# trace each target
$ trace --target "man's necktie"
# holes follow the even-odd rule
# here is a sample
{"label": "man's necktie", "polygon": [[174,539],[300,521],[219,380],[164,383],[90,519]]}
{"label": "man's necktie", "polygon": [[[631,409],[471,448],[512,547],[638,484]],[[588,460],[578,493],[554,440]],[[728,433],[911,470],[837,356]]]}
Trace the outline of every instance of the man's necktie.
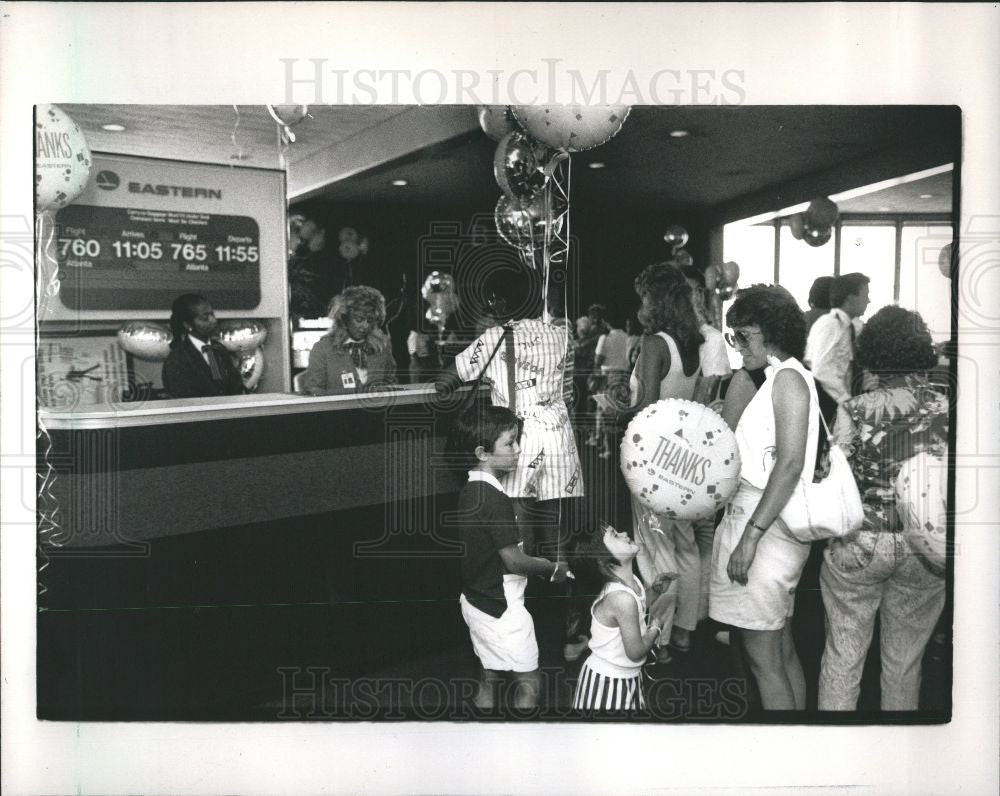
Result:
{"label": "man's necktie", "polygon": [[848,320],[848,324],[850,340],[851,358],[848,370],[849,389],[852,396],[859,395],[863,390],[863,373],[856,363],[856,349],[855,340],[856,334],[854,325],[852,320]]}
{"label": "man's necktie", "polygon": [[345,343],[345,347],[351,357],[353,363],[356,368],[363,369],[367,368],[365,344],[362,342],[349,341]]}
{"label": "man's necktie", "polygon": [[212,381],[222,381],[222,374],[214,351],[209,343],[202,346],[202,351],[206,356],[211,372]]}

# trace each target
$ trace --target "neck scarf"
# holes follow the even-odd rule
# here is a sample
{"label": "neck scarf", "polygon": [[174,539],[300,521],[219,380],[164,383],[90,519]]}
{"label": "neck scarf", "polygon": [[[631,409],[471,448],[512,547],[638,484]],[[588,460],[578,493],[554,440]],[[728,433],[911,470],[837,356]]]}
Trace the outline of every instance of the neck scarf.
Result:
{"label": "neck scarf", "polygon": [[350,355],[354,366],[360,369],[367,369],[367,357],[364,342],[349,340],[344,343],[345,348]]}

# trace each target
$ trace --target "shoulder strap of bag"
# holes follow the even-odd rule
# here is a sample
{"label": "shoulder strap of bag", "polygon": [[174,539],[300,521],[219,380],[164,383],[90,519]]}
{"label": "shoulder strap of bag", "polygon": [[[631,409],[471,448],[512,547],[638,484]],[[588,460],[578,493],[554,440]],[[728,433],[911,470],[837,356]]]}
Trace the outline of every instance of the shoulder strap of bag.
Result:
{"label": "shoulder strap of bag", "polygon": [[506,348],[507,372],[507,381],[509,400],[509,409],[516,414],[515,365],[513,326],[506,328],[505,332]]}
{"label": "shoulder strap of bag", "polygon": [[503,332],[483,366],[478,376],[472,384],[464,403],[465,408],[475,401],[478,390],[487,371],[489,366],[507,337],[511,335],[511,328],[506,325],[503,328]]}

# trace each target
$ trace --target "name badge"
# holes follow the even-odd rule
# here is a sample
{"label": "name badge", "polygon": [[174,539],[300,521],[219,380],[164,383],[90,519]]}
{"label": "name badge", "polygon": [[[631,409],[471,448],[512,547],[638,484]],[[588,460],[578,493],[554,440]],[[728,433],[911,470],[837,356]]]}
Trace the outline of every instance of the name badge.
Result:
{"label": "name badge", "polygon": [[342,386],[346,389],[355,389],[356,385],[356,381],[353,372],[345,372],[341,374]]}

